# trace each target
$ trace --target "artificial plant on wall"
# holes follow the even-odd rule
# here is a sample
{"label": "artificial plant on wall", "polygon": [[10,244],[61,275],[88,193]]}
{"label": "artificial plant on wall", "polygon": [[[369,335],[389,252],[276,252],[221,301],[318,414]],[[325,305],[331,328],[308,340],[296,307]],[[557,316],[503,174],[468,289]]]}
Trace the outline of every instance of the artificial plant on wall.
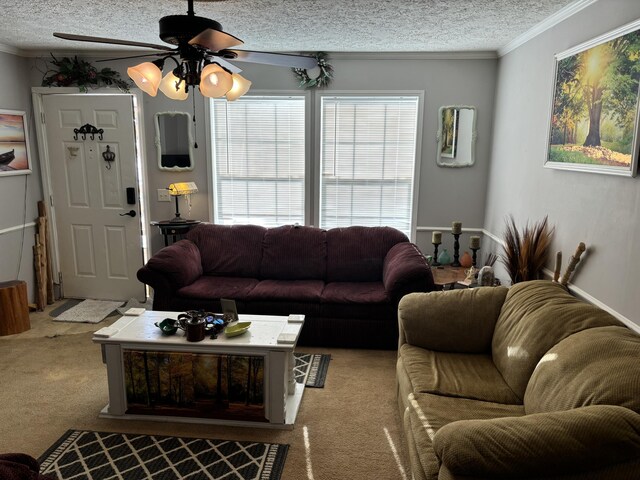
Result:
{"label": "artificial plant on wall", "polygon": [[76,55],[73,58],[65,57],[59,59],[52,55],[51,67],[44,74],[42,82],[42,86],[53,86],[58,87],[77,86],[83,92],[87,92],[89,88],[98,88],[107,86],[114,86],[125,92],[129,91],[130,84],[120,78],[120,74],[116,71],[108,67],[103,68],[99,70],[86,60],[80,60]]}

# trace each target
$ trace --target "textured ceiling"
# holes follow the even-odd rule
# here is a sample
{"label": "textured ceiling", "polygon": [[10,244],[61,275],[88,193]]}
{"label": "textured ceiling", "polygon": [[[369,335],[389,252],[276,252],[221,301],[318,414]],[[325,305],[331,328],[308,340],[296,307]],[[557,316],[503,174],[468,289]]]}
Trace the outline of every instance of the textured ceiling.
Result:
{"label": "textured ceiling", "polygon": [[[436,52],[497,50],[575,0],[315,0],[219,0],[215,1],[196,1],[194,8],[197,15],[218,20],[225,31],[245,40],[243,48],[251,50],[280,51],[383,52]],[[119,47],[59,40],[52,36],[53,31],[159,43],[157,20],[164,15],[186,14],[188,3],[184,0],[47,0],[2,1],[2,27],[0,31],[0,44],[28,51],[114,50]]]}

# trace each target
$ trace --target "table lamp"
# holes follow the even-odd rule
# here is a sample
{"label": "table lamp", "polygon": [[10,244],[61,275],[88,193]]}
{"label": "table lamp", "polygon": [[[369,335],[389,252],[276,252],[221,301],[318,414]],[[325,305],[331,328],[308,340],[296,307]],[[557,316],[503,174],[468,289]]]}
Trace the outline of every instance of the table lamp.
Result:
{"label": "table lamp", "polygon": [[173,183],[168,186],[169,194],[175,197],[175,204],[176,208],[175,217],[170,221],[175,222],[185,222],[188,220],[181,218],[179,210],[178,200],[180,196],[187,195],[198,192],[198,188],[194,182],[182,182],[178,183]]}

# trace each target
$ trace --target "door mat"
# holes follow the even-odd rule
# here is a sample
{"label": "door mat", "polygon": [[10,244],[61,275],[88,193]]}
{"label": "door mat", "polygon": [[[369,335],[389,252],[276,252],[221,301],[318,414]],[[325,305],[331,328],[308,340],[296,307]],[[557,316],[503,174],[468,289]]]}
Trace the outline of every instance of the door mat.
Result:
{"label": "door mat", "polygon": [[318,388],[324,388],[325,381],[331,357],[329,354],[316,354],[294,353],[295,359],[294,375],[298,383],[305,383],[305,387]]}
{"label": "door mat", "polygon": [[39,458],[41,473],[60,480],[96,480],[113,479],[132,480],[151,479],[176,480],[180,479],[201,480],[235,479],[280,480],[289,445],[267,443],[131,434],[69,430]]}
{"label": "door mat", "polygon": [[124,303],[120,301],[107,301],[86,299],[58,314],[54,319],[56,321],[75,322],[94,323],[98,323],[111,314],[115,310]]}
{"label": "door mat", "polygon": [[64,312],[77,305],[83,301],[82,299],[67,299],[63,304],[52,310],[49,314],[50,318],[55,318]]}

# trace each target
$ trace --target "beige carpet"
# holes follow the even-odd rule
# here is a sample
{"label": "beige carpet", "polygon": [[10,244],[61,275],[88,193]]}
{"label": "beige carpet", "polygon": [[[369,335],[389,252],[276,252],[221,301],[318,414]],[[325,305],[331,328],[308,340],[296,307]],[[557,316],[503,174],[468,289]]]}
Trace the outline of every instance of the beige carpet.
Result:
{"label": "beige carpet", "polygon": [[291,446],[285,465],[283,480],[332,480],[407,479],[407,460],[395,398],[395,352],[313,348],[300,349],[312,353],[330,353],[332,357],[324,389],[306,389],[295,427],[292,431],[101,419],[97,415],[107,402],[106,370],[101,361],[100,348],[91,342],[92,332],[114,321],[117,317],[109,318],[98,325],[53,322],[45,312],[31,314],[32,329],[22,334],[0,337],[0,452],[23,452],[38,457],[69,428],[108,431],[286,443]]}

